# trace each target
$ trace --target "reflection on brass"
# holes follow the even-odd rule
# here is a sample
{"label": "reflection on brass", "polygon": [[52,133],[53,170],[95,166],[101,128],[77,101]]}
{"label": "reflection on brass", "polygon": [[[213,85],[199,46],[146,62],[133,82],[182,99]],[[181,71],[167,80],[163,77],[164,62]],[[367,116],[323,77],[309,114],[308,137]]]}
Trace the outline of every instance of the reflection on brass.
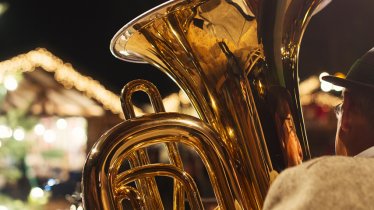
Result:
{"label": "reflection on brass", "polygon": [[296,133],[295,125],[289,104],[291,100],[289,94],[286,89],[282,87],[278,87],[274,86],[268,91],[268,95],[269,103],[273,105],[273,110],[270,111],[274,118],[276,134],[277,134],[283,155],[284,163],[287,167],[295,166],[302,163],[303,157],[302,150],[300,142]]}
{"label": "reflection on brass", "polygon": [[[275,174],[290,165],[287,158],[292,156],[282,144],[285,140],[279,129],[282,124],[276,123],[277,104],[271,103],[274,99],[270,90],[275,87],[283,90],[290,96],[277,95],[285,100],[289,108],[289,116],[288,129],[292,125],[300,159],[296,164],[310,157],[299,99],[297,63],[301,39],[308,22],[322,0],[287,0],[283,1],[263,0],[177,0],[167,2],[145,13],[124,26],[114,37],[111,43],[111,51],[118,58],[126,61],[152,64],[172,78],[188,96],[202,120],[176,113],[158,113],[136,118],[131,111],[124,107],[125,116],[131,118],[110,130],[101,137],[90,153],[85,166],[83,178],[83,188],[84,204],[87,209],[121,209],[121,199],[129,199],[136,209],[163,209],[154,176],[174,176],[174,209],[184,209],[183,202],[185,195],[193,209],[203,208],[193,180],[183,171],[183,164],[179,164],[177,143],[185,144],[195,149],[200,156],[208,172],[219,208],[224,209],[233,209],[238,206],[243,209],[261,209],[266,193]],[[158,143],[165,143],[169,149],[170,164],[162,165],[148,162],[145,148]],[[123,105],[130,101],[126,96],[137,90],[149,90],[147,82],[136,82],[126,86],[140,83],[125,91],[122,97]],[[131,162],[132,169],[120,173],[119,168],[124,160]],[[136,188],[127,185],[135,180]],[[157,113],[165,110],[155,108]]]}

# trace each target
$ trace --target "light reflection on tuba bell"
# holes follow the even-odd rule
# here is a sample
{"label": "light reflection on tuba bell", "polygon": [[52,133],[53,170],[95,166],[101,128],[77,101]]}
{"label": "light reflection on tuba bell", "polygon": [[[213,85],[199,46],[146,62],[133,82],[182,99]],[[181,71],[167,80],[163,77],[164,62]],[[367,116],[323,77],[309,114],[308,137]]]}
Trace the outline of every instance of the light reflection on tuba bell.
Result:
{"label": "light reflection on tuba bell", "polygon": [[[84,204],[87,209],[121,209],[119,200],[132,198],[132,203],[140,209],[158,209],[162,208],[153,176],[169,174],[174,174],[176,178],[174,190],[175,208],[182,209],[185,191],[190,203],[196,203],[196,210],[202,206],[194,200],[198,193],[188,191],[193,189],[193,184],[189,187],[188,177],[183,177],[182,165],[169,165],[152,168],[148,162],[145,147],[158,143],[166,143],[170,153],[178,143],[190,145],[197,150],[208,171],[210,167],[218,169],[209,174],[219,207],[223,209],[234,209],[235,205],[245,209],[261,209],[266,193],[275,174],[288,166],[297,164],[310,158],[298,93],[298,54],[303,33],[314,11],[318,10],[322,0],[176,0],[167,2],[145,13],[124,26],[114,37],[111,43],[111,51],[117,57],[126,61],[152,64],[170,76],[189,97],[202,121],[178,114],[160,113],[126,121],[104,134],[93,148],[87,160],[83,176],[83,186]],[[141,168],[121,173],[117,170],[124,159],[130,159],[133,165]],[[128,183],[136,180],[136,187],[129,187]],[[171,159],[171,163],[178,162],[176,157]],[[149,126],[151,122],[161,125]],[[188,137],[196,135],[201,137]],[[91,194],[90,187],[94,189]]]}

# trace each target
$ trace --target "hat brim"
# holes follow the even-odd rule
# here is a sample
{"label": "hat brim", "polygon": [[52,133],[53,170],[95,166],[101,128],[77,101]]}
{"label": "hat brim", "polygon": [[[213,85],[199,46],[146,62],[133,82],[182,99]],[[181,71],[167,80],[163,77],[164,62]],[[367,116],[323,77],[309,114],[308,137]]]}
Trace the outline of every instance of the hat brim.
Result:
{"label": "hat brim", "polygon": [[323,76],[322,79],[323,80],[327,82],[329,82],[337,86],[338,86],[350,89],[369,90],[374,90],[374,85],[371,85],[355,81],[334,76],[328,75],[330,76]]}

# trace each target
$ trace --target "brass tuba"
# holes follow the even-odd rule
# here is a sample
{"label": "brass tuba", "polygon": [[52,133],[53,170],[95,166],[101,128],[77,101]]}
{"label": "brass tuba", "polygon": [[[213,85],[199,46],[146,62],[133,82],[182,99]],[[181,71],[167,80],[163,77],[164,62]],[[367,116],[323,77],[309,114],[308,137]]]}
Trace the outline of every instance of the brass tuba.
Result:
{"label": "brass tuba", "polygon": [[[185,194],[192,209],[203,209],[197,188],[192,179],[184,170],[178,153],[178,144],[184,144],[194,149],[200,156],[208,172],[219,207],[223,209],[261,209],[267,191],[272,180],[278,172],[289,166],[296,165],[310,158],[309,146],[306,137],[298,91],[298,56],[301,40],[306,27],[314,12],[320,10],[324,0],[174,0],[165,3],[139,16],[119,30],[111,41],[111,51],[118,58],[126,61],[152,64],[173,79],[188,97],[202,120],[176,113],[164,113],[159,97],[147,81],[136,81],[127,85],[122,92],[123,108],[127,120],[105,133],[94,146],[87,159],[83,174],[83,196],[84,206],[88,209],[122,209],[121,202],[128,199],[134,209],[162,209],[163,205],[157,187],[155,176],[174,176],[174,209],[183,209]],[[136,118],[131,108],[129,95],[138,90],[149,92],[157,113]],[[170,164],[150,163],[145,147],[165,142],[169,152]],[[119,170],[125,160],[130,161],[131,169],[124,171]]]}

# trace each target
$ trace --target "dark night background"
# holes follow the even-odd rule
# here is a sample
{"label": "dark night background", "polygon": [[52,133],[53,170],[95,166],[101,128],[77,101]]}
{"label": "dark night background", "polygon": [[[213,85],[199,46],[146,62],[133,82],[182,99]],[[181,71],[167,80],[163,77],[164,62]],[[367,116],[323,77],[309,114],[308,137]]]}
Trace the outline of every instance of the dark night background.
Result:
{"label": "dark night background", "polygon": [[[133,1],[125,0],[96,1],[80,0],[50,1],[44,0],[0,0],[9,4],[8,10],[0,18],[0,61],[8,59],[19,54],[24,53],[39,47],[45,48],[64,61],[70,63],[81,73],[100,81],[103,85],[118,94],[122,86],[131,80],[139,78],[150,80],[157,85],[164,96],[177,90],[176,86],[166,75],[147,64],[134,64],[118,60],[109,52],[109,43],[114,34],[126,23],[151,8],[164,2],[160,0],[137,0]],[[306,30],[302,42],[299,59],[299,72],[301,80],[313,74],[318,74],[323,71],[333,73],[340,71],[345,73],[354,61],[374,45],[374,0],[334,0],[322,11],[313,17]]]}

